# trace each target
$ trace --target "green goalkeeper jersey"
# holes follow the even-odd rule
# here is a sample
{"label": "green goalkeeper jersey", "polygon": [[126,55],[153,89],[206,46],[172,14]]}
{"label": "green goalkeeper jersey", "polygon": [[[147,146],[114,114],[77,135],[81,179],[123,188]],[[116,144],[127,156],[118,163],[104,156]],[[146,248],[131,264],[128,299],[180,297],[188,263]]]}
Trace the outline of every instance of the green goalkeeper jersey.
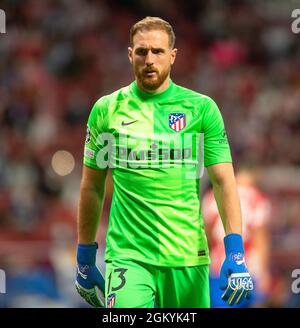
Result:
{"label": "green goalkeeper jersey", "polygon": [[200,208],[200,179],[202,167],[223,162],[231,162],[231,155],[221,114],[215,102],[207,96],[177,85],[171,81],[168,89],[158,94],[148,94],[138,88],[136,82],[98,100],[92,108],[88,121],[83,164],[94,169],[102,169],[111,168],[114,184],[106,241],[105,261],[117,258],[133,259],[151,264],[163,266],[189,266],[209,264],[209,254],[203,219]]}

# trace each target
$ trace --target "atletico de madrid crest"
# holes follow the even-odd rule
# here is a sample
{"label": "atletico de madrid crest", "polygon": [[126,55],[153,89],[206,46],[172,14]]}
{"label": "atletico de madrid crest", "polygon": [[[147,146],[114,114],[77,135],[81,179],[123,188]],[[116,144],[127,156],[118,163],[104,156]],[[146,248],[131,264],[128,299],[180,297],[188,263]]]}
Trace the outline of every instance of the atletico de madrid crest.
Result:
{"label": "atletico de madrid crest", "polygon": [[116,298],[116,294],[114,293],[112,294],[110,294],[107,299],[107,308],[113,308],[115,303]]}
{"label": "atletico de madrid crest", "polygon": [[182,113],[170,113],[169,116],[169,127],[175,131],[178,132],[183,129],[186,125],[186,114]]}

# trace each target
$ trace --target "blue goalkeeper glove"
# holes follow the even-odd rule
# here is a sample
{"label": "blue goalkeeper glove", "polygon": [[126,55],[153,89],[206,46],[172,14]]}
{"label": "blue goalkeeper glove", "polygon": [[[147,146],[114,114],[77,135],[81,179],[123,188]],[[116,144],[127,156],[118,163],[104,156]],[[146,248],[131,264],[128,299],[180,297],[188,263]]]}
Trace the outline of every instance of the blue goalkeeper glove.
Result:
{"label": "blue goalkeeper glove", "polygon": [[224,241],[226,257],[221,269],[220,276],[220,289],[224,291],[222,298],[223,300],[227,301],[229,305],[239,304],[244,298],[250,299],[253,288],[253,283],[250,275],[246,266],[244,250],[243,243],[241,235],[232,233],[224,237]]}
{"label": "blue goalkeeper glove", "polygon": [[[79,294],[91,305],[95,307],[104,307],[105,303],[105,298],[104,294],[105,288],[105,282],[103,277],[100,271],[96,265],[96,253],[98,246],[97,242],[93,244],[78,244],[77,251],[77,272],[76,277],[75,286]],[[100,290],[99,297],[96,290],[96,286]]]}

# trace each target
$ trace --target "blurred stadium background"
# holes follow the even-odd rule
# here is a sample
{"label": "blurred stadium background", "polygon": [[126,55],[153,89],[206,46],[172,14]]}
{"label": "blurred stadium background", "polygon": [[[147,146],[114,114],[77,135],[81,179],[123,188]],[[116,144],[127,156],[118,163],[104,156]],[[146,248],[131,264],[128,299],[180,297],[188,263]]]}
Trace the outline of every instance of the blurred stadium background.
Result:
{"label": "blurred stadium background", "polygon": [[[270,288],[264,307],[300,307],[300,296],[291,292],[292,271],[300,266],[300,34],[294,34],[291,29],[293,9],[300,8],[300,1],[271,0],[261,1],[209,1],[133,0],[129,1],[63,0],[0,0],[0,8],[6,12],[6,34],[0,34],[0,268],[6,272],[6,294],[0,294],[0,307],[86,307],[74,289],[76,236],[76,212],[82,164],[82,156],[86,122],[92,104],[101,96],[130,83],[133,78],[127,55],[129,29],[134,22],[148,15],[161,16],[173,25],[177,38],[178,57],[173,69],[173,80],[177,83],[208,95],[215,99],[222,111],[227,129],[236,168],[244,166],[253,167],[261,173],[257,184],[272,202],[272,212],[269,230],[271,237],[270,270]],[[98,239],[103,247],[112,186],[108,180],[108,194]],[[203,193],[210,187],[205,175],[202,181]],[[104,268],[101,251],[97,262]]]}

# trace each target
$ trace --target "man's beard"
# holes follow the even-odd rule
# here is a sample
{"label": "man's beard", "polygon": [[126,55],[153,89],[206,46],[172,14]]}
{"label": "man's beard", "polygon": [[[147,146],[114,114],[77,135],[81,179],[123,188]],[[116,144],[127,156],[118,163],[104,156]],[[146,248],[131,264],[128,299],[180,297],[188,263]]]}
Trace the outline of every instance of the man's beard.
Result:
{"label": "man's beard", "polygon": [[[167,69],[161,72],[159,72],[154,68],[149,68],[143,69],[141,73],[137,68],[134,68],[134,72],[138,82],[142,86],[144,90],[154,91],[160,87],[168,77],[170,72],[170,68]],[[149,72],[150,71],[155,71],[156,73],[155,77],[151,76],[147,76],[147,72]]]}

